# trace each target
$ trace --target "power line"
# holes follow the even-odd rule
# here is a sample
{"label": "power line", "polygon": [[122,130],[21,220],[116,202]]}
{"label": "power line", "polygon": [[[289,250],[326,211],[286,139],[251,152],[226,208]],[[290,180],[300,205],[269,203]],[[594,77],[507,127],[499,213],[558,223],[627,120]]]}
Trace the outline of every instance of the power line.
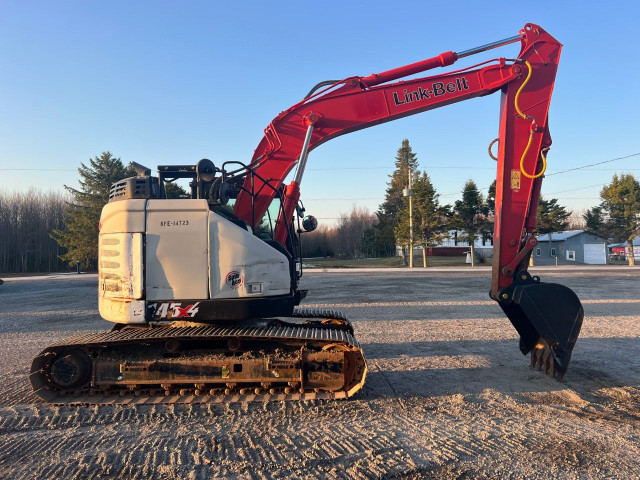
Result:
{"label": "power line", "polygon": [[339,167],[317,168],[306,168],[307,171],[313,170],[316,171],[325,171],[348,170],[366,170],[381,169],[390,170],[396,168],[391,166],[374,166],[370,167]]}
{"label": "power line", "polygon": [[0,168],[0,171],[74,171],[78,169],[53,168]]}
{"label": "power line", "polygon": [[557,200],[599,200],[599,197],[558,197]]}
{"label": "power line", "polygon": [[[392,170],[396,168],[393,166],[373,166],[369,167],[339,167],[317,168],[308,168],[305,170],[322,171],[363,170]],[[75,168],[0,168],[0,171],[75,171]],[[438,169],[463,169],[470,170],[468,169],[487,170],[493,170],[495,169],[492,167],[462,166],[429,166],[424,168],[425,170]]]}
{"label": "power line", "polygon": [[640,156],[640,151],[639,153],[635,153],[620,157],[615,158],[608,160],[603,161],[577,167],[569,169],[559,171],[547,174],[544,176],[550,176],[582,169],[587,168],[598,165],[609,163],[616,161],[625,159],[637,156]]}
{"label": "power line", "polygon": [[[458,195],[464,193],[464,190],[461,191],[452,193],[442,194],[437,194],[441,197],[446,197]],[[472,189],[466,190],[471,192],[471,191],[480,193],[483,190],[488,190],[488,187],[483,187],[479,189]]]}
{"label": "power line", "polygon": [[363,197],[361,198],[308,198],[304,200],[307,201],[329,201],[333,200],[338,201],[348,201],[369,200],[384,200],[384,197]]}
{"label": "power line", "polygon": [[[392,166],[373,166],[371,167],[339,167],[317,168],[308,168],[305,170],[324,171],[361,170],[368,170],[379,169],[392,170],[396,168]],[[480,170],[495,170],[494,167],[463,166],[462,166],[426,166],[419,170],[447,169]]]}
{"label": "power line", "polygon": [[621,170],[630,171],[635,171],[640,170],[640,168],[626,168],[620,167],[622,168],[593,168],[588,170],[593,171],[617,171]]}
{"label": "power line", "polygon": [[[636,156],[640,156],[640,152],[624,156],[572,168],[548,173],[544,176],[550,176],[569,172],[583,169],[620,160],[631,158]],[[347,170],[362,170],[385,169],[390,170],[396,168],[392,166],[371,166],[367,167],[339,167],[317,168],[309,168],[306,170],[324,171]],[[422,168],[423,170],[442,169],[460,169],[493,170],[493,167],[465,166],[443,166],[427,165]],[[0,168],[0,171],[75,171],[75,168]],[[592,169],[595,170],[602,170],[613,171],[621,169]],[[628,170],[640,170],[636,168],[625,169]]]}
{"label": "power line", "polygon": [[[305,201],[329,201],[331,200],[342,201],[377,200],[383,200],[383,197],[362,197],[358,198],[315,198],[305,199]],[[596,184],[587,186],[548,193],[544,195],[552,195],[591,188],[605,185],[607,184]],[[464,190],[458,192],[443,194],[438,194],[439,197],[448,197],[463,194]],[[597,199],[597,197],[563,197],[557,199],[583,199],[588,200]],[[489,189],[486,186],[479,189],[469,190],[478,192]]]}
{"label": "power line", "polygon": [[607,184],[600,183],[596,184],[577,188],[569,189],[564,190],[555,192],[547,193],[544,194],[547,195],[554,195],[560,193],[565,193],[567,192],[581,190],[595,187],[602,186],[606,185]]}
{"label": "power line", "polygon": [[[556,171],[547,174],[544,176],[550,176],[587,168],[620,160],[631,158],[636,156],[640,156],[640,152],[624,156],[572,168],[564,170]],[[308,168],[307,170],[325,171],[346,170],[361,170],[384,169],[393,169],[396,167],[390,166],[373,166],[369,167],[339,167],[317,168]],[[427,165],[422,168],[423,170],[442,169],[465,169],[488,170],[494,170],[494,167],[464,166],[439,166]],[[595,170],[613,171],[621,169],[592,169]],[[636,168],[631,169],[625,169],[628,170],[640,170]]]}

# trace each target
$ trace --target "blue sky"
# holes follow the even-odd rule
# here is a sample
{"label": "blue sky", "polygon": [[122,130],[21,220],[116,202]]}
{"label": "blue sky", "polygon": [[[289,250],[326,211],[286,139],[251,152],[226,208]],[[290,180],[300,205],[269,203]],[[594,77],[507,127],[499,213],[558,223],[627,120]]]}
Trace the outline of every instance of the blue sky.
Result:
{"label": "blue sky", "polygon": [[[219,164],[227,160],[247,161],[260,140],[264,128],[274,116],[299,100],[318,81],[382,71],[452,50],[459,51],[516,34],[526,22],[538,23],[564,44],[550,112],[550,126],[554,142],[549,157],[549,173],[640,152],[638,125],[640,104],[638,31],[640,26],[640,8],[636,2],[501,2],[214,2],[78,1],[46,2],[6,0],[0,3],[0,172],[3,190],[61,190],[64,184],[77,186],[77,165],[107,149],[127,162],[133,160],[153,168],[159,164],[193,163],[204,156]],[[408,137],[422,169],[427,169],[445,204],[454,202],[467,178],[486,188],[495,176],[495,164],[486,153],[487,144],[498,134],[499,93],[411,117],[337,138],[312,151],[301,189],[307,211],[328,222],[356,204],[374,211],[382,200],[397,148]],[[640,155],[588,169],[546,177],[542,192],[575,210],[597,205],[599,191],[616,171],[640,174]],[[459,61],[454,69],[496,56],[516,56],[519,47],[514,45]]]}

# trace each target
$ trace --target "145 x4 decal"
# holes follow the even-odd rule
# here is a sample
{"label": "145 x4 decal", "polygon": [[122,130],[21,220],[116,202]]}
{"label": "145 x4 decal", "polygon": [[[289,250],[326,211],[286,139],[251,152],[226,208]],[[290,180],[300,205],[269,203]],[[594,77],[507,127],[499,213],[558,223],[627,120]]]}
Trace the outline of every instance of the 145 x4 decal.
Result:
{"label": "145 x4 decal", "polygon": [[148,305],[147,307],[153,317],[161,319],[188,318],[194,318],[199,310],[198,306],[201,302],[197,302],[193,304],[188,304],[183,307],[183,303],[179,302],[164,302],[162,303],[153,303]]}

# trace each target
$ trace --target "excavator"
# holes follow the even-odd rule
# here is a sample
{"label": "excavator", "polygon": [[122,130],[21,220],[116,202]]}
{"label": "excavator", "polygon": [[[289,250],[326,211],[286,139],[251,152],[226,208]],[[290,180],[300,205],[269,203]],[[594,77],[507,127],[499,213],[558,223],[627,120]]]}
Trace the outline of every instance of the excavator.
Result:
{"label": "excavator", "polygon": [[[520,352],[531,355],[531,365],[558,379],[564,377],[584,318],[580,299],[566,286],[542,281],[528,272],[529,259],[537,241],[534,235],[537,207],[551,141],[548,123],[548,112],[562,45],[540,26],[528,23],[515,36],[460,52],[450,52],[381,73],[320,82],[302,100],[273,118],[249,162],[227,161],[218,166],[206,158],[192,165],[162,165],[154,177],[148,168],[136,164],[137,176],[115,183],[101,214],[99,240],[99,311],[102,318],[115,324],[110,331],[85,333],[48,346],[33,361],[29,377],[36,394],[50,403],[172,403],[328,399],[350,398],[363,387],[368,368],[349,319],[337,311],[299,308],[308,291],[298,288],[302,273],[301,234],[315,230],[318,221],[306,212],[300,200],[300,187],[310,151],[332,138],[386,122],[496,92],[501,94],[497,157],[497,164],[493,260],[490,297],[498,303],[520,336]],[[517,58],[496,58],[443,74],[415,78],[415,74],[454,64],[459,59],[517,42],[521,48]],[[188,178],[190,189],[188,198],[167,199],[166,184]],[[292,181],[284,183],[296,166]]]}

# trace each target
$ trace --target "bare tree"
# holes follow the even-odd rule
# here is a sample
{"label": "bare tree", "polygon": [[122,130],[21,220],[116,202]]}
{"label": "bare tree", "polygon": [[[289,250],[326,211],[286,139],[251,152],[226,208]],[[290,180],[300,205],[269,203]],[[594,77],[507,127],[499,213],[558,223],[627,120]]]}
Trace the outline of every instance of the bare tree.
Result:
{"label": "bare tree", "polygon": [[302,255],[303,258],[324,257],[334,256],[334,249],[337,237],[337,228],[324,225],[320,225],[316,230],[303,234],[301,239]]}
{"label": "bare tree", "polygon": [[365,232],[373,227],[377,222],[377,216],[369,211],[367,208],[354,206],[349,214],[341,213],[338,222],[336,244],[336,253],[351,258],[355,259],[363,257],[363,243]]}
{"label": "bare tree", "polygon": [[587,209],[581,209],[572,211],[568,219],[569,223],[569,230],[578,230],[587,228],[586,222],[585,220],[585,216],[588,211]]}
{"label": "bare tree", "polygon": [[67,199],[65,195],[54,192],[44,193],[38,190],[32,189],[26,192],[0,192],[0,272],[11,273],[40,272],[50,272],[64,269],[64,264],[59,257],[64,251],[50,238],[50,234],[53,230],[62,226]]}

